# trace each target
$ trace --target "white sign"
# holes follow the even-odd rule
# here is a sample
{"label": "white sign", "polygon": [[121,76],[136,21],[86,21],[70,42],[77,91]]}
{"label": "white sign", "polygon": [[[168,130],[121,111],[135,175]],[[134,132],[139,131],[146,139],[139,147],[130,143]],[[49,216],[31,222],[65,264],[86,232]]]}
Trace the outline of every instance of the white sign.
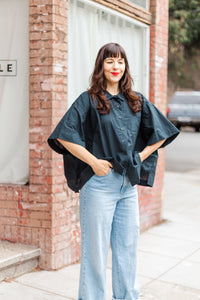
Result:
{"label": "white sign", "polygon": [[17,61],[15,60],[0,60],[0,76],[16,76],[17,74]]}

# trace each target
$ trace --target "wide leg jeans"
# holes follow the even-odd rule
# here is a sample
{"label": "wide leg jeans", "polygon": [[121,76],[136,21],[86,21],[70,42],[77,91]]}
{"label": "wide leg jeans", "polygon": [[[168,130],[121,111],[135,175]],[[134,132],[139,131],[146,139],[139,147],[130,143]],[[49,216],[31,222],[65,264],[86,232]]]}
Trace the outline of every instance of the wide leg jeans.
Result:
{"label": "wide leg jeans", "polygon": [[125,174],[121,175],[115,172],[112,168],[107,175],[103,176],[93,175],[83,187],[80,192],[80,212],[81,234],[81,264],[78,300],[106,300],[106,265],[109,246],[111,241],[112,257],[112,277],[113,299],[134,300],[139,300],[139,292],[137,284],[136,272],[137,258],[137,248],[139,232],[139,216],[137,186],[131,186],[129,179]]}

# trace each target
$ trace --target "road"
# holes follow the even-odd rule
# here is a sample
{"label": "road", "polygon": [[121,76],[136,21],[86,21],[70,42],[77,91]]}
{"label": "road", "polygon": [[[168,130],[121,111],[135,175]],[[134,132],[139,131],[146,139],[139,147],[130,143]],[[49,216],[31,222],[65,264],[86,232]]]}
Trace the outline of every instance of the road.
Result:
{"label": "road", "polygon": [[177,172],[188,172],[193,171],[200,170],[200,132],[181,131],[177,138],[169,145],[166,148],[166,171]]}

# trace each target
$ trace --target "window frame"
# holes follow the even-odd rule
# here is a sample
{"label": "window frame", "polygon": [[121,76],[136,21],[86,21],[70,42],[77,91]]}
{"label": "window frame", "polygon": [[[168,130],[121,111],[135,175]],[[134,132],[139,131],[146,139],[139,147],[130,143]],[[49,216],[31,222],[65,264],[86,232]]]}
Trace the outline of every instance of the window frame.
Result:
{"label": "window frame", "polygon": [[[152,16],[151,11],[150,13],[149,8],[147,9],[145,9],[127,0],[115,0],[114,2],[111,0],[108,1],[104,0],[90,0],[90,2],[94,2],[110,8],[137,20],[149,25],[151,24]],[[148,2],[148,7],[149,5],[149,0]]]}

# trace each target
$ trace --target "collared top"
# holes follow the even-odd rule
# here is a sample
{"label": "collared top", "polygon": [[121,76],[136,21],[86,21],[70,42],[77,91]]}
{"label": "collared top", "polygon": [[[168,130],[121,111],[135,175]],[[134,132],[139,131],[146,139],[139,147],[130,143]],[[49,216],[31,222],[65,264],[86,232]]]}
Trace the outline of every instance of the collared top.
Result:
{"label": "collared top", "polygon": [[96,107],[97,103],[93,103],[91,96],[85,91],[75,101],[60,121],[48,139],[49,146],[55,151],[63,155],[64,163],[64,170],[68,185],[73,191],[78,192],[81,188],[95,173],[90,166],[74,156],[57,140],[58,138],[81,145],[98,158],[107,160],[111,162],[114,170],[121,175],[126,168],[126,173],[132,185],[138,184],[145,186],[153,186],[158,154],[157,150],[148,157],[142,163],[138,152],[142,151],[145,147],[165,139],[167,139],[161,147],[168,145],[179,133],[178,129],[149,101],[140,93],[135,93],[141,97],[142,109],[139,113],[133,114],[128,105],[126,98],[120,92],[117,96],[106,92],[107,97],[111,104],[111,113],[103,115],[99,113]]}

